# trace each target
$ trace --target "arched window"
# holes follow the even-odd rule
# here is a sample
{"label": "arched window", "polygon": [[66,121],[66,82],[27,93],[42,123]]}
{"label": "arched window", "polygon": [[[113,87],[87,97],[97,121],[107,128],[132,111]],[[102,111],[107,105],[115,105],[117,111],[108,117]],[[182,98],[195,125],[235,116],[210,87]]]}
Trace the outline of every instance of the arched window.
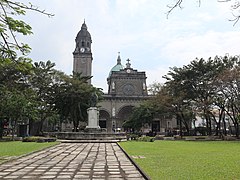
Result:
{"label": "arched window", "polygon": [[87,43],[87,47],[90,47],[90,43],[88,41]]}
{"label": "arched window", "polygon": [[85,42],[83,40],[82,42],[82,47],[84,47],[85,46]]}

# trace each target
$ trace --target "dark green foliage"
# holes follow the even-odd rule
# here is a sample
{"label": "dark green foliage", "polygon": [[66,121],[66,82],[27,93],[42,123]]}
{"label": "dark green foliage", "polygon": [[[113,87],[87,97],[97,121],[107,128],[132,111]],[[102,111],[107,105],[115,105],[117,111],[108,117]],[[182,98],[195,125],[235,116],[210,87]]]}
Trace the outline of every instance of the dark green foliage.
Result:
{"label": "dark green foliage", "polygon": [[2,139],[4,131],[4,121],[1,117],[0,119],[0,139]]}
{"label": "dark green foliage", "polygon": [[59,83],[60,74],[61,73],[54,69],[55,64],[50,61],[45,62],[39,61],[41,62],[35,62],[33,66],[33,72],[31,76],[29,77],[29,81],[36,94],[36,98],[35,99],[37,103],[38,107],[38,117],[34,120],[40,122],[40,126],[35,134],[42,134],[42,126],[45,120],[49,120],[52,119],[57,118],[56,111],[55,112],[53,105],[54,107],[53,101],[55,92],[54,85],[55,84]]}
{"label": "dark green foliage", "polygon": [[[173,67],[164,78],[168,81],[163,85],[155,84],[151,87],[151,91],[155,96],[155,97],[144,102],[138,107],[135,108],[130,119],[124,123],[124,127],[128,128],[132,128],[139,131],[144,124],[151,124],[153,119],[156,117],[162,119],[172,118],[172,117],[176,118],[178,125],[178,129],[180,129],[180,136],[182,136],[184,130],[187,131],[183,134],[188,135],[196,133],[198,131],[191,131],[192,125],[196,119],[196,116],[201,117],[206,120],[206,128],[204,128],[204,134],[212,135],[214,130],[216,136],[218,136],[222,133],[226,135],[226,123],[232,123],[236,129],[232,133],[238,136],[239,129],[240,105],[240,84],[239,86],[240,78],[240,62],[238,57],[227,57],[229,56],[219,57],[217,56],[213,59],[210,58],[206,60],[202,59],[195,59],[189,64],[179,68]],[[228,116],[229,120],[226,120],[226,116]],[[214,124],[217,126],[212,126]]]}
{"label": "dark green foliage", "polygon": [[21,21],[21,16],[26,14],[27,10],[38,12],[50,16],[52,16],[52,14],[47,13],[44,11],[39,10],[38,8],[34,6],[30,3],[29,4],[25,4],[20,2],[8,0],[0,0],[0,7],[1,11],[0,16],[1,21],[0,22],[0,35],[2,40],[0,42],[0,57],[9,58],[13,59],[11,60],[16,60],[19,52],[23,55],[27,55],[30,51],[31,49],[28,45],[23,43],[19,43],[16,38],[16,34],[27,35],[28,35],[32,34],[32,30],[31,26],[22,20]]}
{"label": "dark green foliage", "polygon": [[126,128],[134,128],[134,129],[139,131],[141,127],[145,124],[150,124],[152,122],[154,115],[155,111],[154,106],[155,105],[147,102],[149,101],[147,101],[143,103],[138,107],[135,107],[131,116],[130,119],[125,122],[124,121],[123,127]]}
{"label": "dark green foliage", "polygon": [[22,142],[54,142],[57,140],[54,138],[50,138],[40,137],[34,136],[30,136],[28,137],[24,137],[22,140]]}
{"label": "dark green foliage", "polygon": [[[31,26],[20,19],[22,15],[25,15],[28,10],[32,10],[52,17],[52,15],[38,9],[30,3],[26,4],[9,0],[0,0],[0,7],[1,11],[0,16],[1,20],[0,25],[0,37],[2,40],[0,43],[0,119],[8,118],[12,125],[13,135],[16,126],[20,123],[27,122],[31,124],[38,124],[35,134],[42,134],[42,127],[45,120],[56,126],[59,122],[59,118],[73,122],[75,129],[79,126],[79,121],[86,121],[87,113],[87,109],[89,106],[90,95],[95,92],[101,97],[101,91],[86,83],[90,77],[83,77],[79,74],[74,72],[71,77],[54,69],[55,64],[50,61],[44,62],[43,61],[32,63],[31,59],[25,58],[31,49],[28,45],[18,42],[16,38],[16,34],[27,35],[32,34]],[[19,57],[19,55],[23,55],[23,57]]]}
{"label": "dark green foliage", "polygon": [[[233,77],[233,75],[228,73],[226,77],[227,72],[231,72],[234,69],[238,67],[239,69],[239,59],[236,57],[216,57],[213,59],[209,58],[208,60],[201,59],[197,59],[193,61],[188,65],[184,66],[181,68],[173,67],[165,77],[167,81],[166,86],[173,100],[172,102],[175,109],[176,118],[180,123],[180,130],[183,124],[187,130],[189,129],[188,124],[189,120],[194,120],[196,115],[203,117],[206,121],[206,126],[208,130],[208,134],[211,136],[213,127],[212,126],[212,122],[214,122],[218,125],[216,129],[216,135],[220,134],[219,133],[220,127],[220,122],[224,119],[217,120],[213,110],[218,108],[220,113],[222,113],[225,111],[230,113],[230,111],[226,111],[226,104],[223,103],[228,101],[224,96],[225,92],[234,88],[232,87],[227,87],[223,80],[227,77]],[[239,99],[237,96],[233,97],[233,92],[231,95],[231,99]],[[234,124],[237,124],[237,121],[232,120]],[[224,116],[219,116],[222,118]]]}
{"label": "dark green foliage", "polygon": [[140,136],[137,134],[127,134],[127,140],[138,140],[136,139]]}
{"label": "dark green foliage", "polygon": [[155,140],[155,138],[154,137],[144,136],[140,136],[142,137],[139,137],[138,136],[137,141],[150,142],[154,142]]}
{"label": "dark green foliage", "polygon": [[63,79],[64,81],[60,84],[55,84],[54,88],[55,90],[54,101],[54,105],[55,103],[54,109],[56,109],[60,116],[62,120],[67,120],[74,123],[74,131],[77,131],[78,126],[80,121],[85,122],[87,121],[87,110],[90,106],[89,101],[90,100],[93,93],[97,93],[100,98],[101,94],[101,91],[88,84],[87,80],[92,77],[84,77],[80,75],[82,74],[76,73],[72,73],[74,74],[70,77],[64,76]]}

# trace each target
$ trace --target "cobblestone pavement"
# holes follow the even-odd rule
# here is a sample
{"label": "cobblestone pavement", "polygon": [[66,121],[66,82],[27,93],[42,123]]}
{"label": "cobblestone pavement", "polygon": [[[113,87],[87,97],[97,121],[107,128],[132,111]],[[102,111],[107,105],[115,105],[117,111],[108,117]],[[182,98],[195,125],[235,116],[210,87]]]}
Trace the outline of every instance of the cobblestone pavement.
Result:
{"label": "cobblestone pavement", "polygon": [[33,180],[38,179],[60,179],[64,180],[73,179],[82,179],[80,180],[88,179],[105,180],[103,179],[115,180],[119,179],[132,180],[140,180],[144,179],[140,173],[122,151],[116,143],[62,143],[58,145],[20,158],[0,165],[0,179],[29,179]]}

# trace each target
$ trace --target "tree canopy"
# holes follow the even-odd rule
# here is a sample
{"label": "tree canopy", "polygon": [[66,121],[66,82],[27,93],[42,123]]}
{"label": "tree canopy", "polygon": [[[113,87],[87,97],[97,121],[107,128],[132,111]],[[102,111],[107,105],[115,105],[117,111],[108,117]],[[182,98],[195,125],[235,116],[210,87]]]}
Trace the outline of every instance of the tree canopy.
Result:
{"label": "tree canopy", "polygon": [[85,82],[92,77],[83,77],[79,74],[73,72],[72,76],[67,75],[55,69],[55,64],[50,61],[42,61],[38,62],[27,57],[31,49],[28,45],[18,41],[17,35],[28,35],[32,34],[32,27],[21,19],[22,16],[26,15],[27,11],[34,11],[49,16],[53,16],[53,15],[42,10],[30,3],[25,4],[18,1],[6,0],[0,0],[0,33],[1,37],[0,46],[0,126],[0,138],[2,135],[3,123],[1,123],[7,119],[9,121],[12,128],[12,133],[14,134],[16,130],[15,128],[18,123],[25,123],[34,124],[36,125],[30,129],[35,129],[34,134],[42,134],[44,123],[47,119],[49,124],[53,120],[56,127],[60,122],[60,118],[64,118],[74,124],[74,128],[76,129],[80,121],[86,121],[86,112],[89,105],[89,98],[94,91],[101,96],[101,91]]}
{"label": "tree canopy", "polygon": [[[167,75],[164,76],[166,83],[159,88],[157,94],[155,91],[155,96],[149,100],[146,101],[134,109],[132,116],[126,124],[139,129],[145,123],[152,123],[154,118],[169,117],[174,117],[177,121],[178,127],[180,130],[180,135],[182,135],[183,130],[187,132],[187,134],[196,133],[191,131],[193,124],[196,128],[195,122],[198,117],[204,119],[205,124],[200,125],[206,129],[206,133],[210,135],[214,134],[217,135],[231,133],[239,137],[240,107],[240,98],[239,93],[240,89],[240,76],[239,72],[240,66],[240,61],[238,56],[233,57],[229,56],[220,57],[216,56],[214,59],[210,58],[206,60],[201,58],[193,60],[189,64],[182,67],[175,67],[171,68]],[[152,86],[155,87],[156,83]]]}
{"label": "tree canopy", "polygon": [[53,14],[48,13],[31,4],[32,3],[25,4],[17,1],[7,0],[0,0],[0,32],[1,38],[2,40],[0,42],[1,56],[7,58],[7,57],[13,59],[11,60],[16,60],[16,57],[17,59],[19,51],[21,55],[26,55],[30,52],[31,48],[26,44],[18,42],[16,34],[24,35],[28,35],[32,34],[32,30],[31,26],[22,20],[21,21],[21,16],[26,15],[27,10],[28,11],[33,11],[50,16],[53,16]]}

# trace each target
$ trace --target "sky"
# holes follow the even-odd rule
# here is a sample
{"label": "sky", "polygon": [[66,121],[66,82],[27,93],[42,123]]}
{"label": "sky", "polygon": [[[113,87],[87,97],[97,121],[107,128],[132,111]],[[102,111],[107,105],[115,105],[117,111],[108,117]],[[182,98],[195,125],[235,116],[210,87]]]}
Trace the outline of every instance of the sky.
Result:
{"label": "sky", "polygon": [[[182,5],[182,9],[177,8],[167,17],[166,13],[170,9],[166,6],[173,4],[176,0],[66,0],[35,0],[32,3],[42,9],[55,15],[50,17],[34,12],[28,12],[23,19],[32,26],[34,34],[26,37],[21,37],[23,42],[27,43],[31,46],[32,50],[29,56],[35,61],[45,61],[50,60],[56,64],[56,69],[63,71],[67,74],[71,74],[73,69],[73,52],[75,48],[75,39],[85,19],[85,21],[92,38],[92,51],[93,57],[92,76],[93,74],[92,83],[95,87],[103,88],[103,92],[107,92],[107,78],[110,70],[117,62],[118,51],[120,54],[122,63],[125,67],[126,59],[130,58],[131,68],[146,72],[148,86],[156,82],[163,83],[165,80],[161,77],[167,74],[171,67],[181,67],[188,64],[193,60],[197,58],[206,58],[218,56],[223,56],[227,54],[234,56],[240,54],[239,50],[240,34],[240,22],[233,26],[234,23],[228,20],[233,18],[231,8],[232,2],[225,3],[214,0],[202,0],[200,7],[197,1],[184,0]],[[21,2],[29,3],[27,0],[23,0]]]}

